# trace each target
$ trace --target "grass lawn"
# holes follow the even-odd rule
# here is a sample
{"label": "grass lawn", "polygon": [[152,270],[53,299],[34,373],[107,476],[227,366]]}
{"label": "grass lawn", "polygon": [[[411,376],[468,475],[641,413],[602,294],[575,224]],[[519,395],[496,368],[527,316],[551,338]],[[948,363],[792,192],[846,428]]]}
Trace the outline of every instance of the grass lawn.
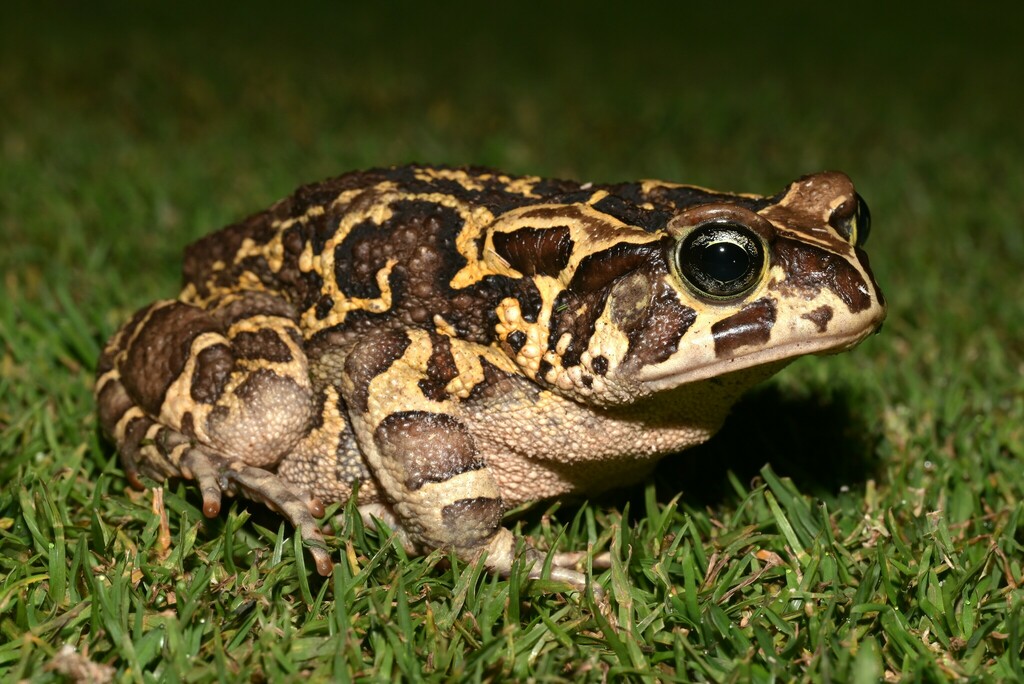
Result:
{"label": "grass lawn", "polygon": [[[0,681],[54,681],[91,667],[99,681],[328,680],[739,681],[1024,680],[1024,228],[1024,68],[1014,16],[857,10],[825,17],[822,5],[765,5],[692,15],[586,7],[541,10],[394,8],[389,15],[307,5],[299,14],[249,4],[236,8],[47,3],[3,13],[0,37]],[[337,563],[333,577],[320,579],[289,526],[259,506],[232,500],[218,520],[203,519],[198,492],[177,482],[163,489],[171,537],[163,539],[151,492],[130,491],[113,449],[99,434],[90,385],[100,346],[137,307],[177,292],[182,251],[187,242],[274,201],[298,185],[349,170],[411,161],[494,166],[508,171],[606,181],[651,177],[770,194],[798,175],[831,167],[849,172],[873,210],[872,265],[891,306],[884,330],[849,355],[802,360],[744,400],[712,443],[665,460],[651,482],[584,501],[535,505],[507,519],[544,548],[608,551],[614,563],[595,577],[608,589],[609,605],[516,576],[504,581],[440,555],[407,559],[382,529],[364,529],[349,506],[333,507],[347,522],[328,540]]]}

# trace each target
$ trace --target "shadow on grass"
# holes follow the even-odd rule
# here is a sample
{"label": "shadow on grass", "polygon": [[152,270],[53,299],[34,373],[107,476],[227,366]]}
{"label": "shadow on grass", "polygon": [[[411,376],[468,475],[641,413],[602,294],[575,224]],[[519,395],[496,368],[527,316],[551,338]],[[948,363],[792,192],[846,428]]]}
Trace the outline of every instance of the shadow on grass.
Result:
{"label": "shadow on grass", "polygon": [[[791,478],[804,494],[826,497],[837,493],[844,487],[854,488],[874,476],[878,465],[874,452],[877,431],[865,423],[861,412],[855,409],[856,393],[839,387],[796,395],[773,384],[753,391],[734,407],[722,429],[707,443],[665,458],[656,468],[651,478],[655,481],[658,502],[667,502],[681,492],[683,503],[698,508],[719,506],[736,496],[727,476],[731,471],[742,484],[750,486],[758,481],[761,468],[768,463],[779,476]],[[599,505],[623,506],[628,500],[632,512],[642,512],[645,482],[595,498]]]}
{"label": "shadow on grass", "polygon": [[808,494],[825,495],[837,493],[844,486],[855,487],[873,475],[877,465],[874,448],[875,432],[863,420],[862,414],[853,408],[851,395],[833,391],[828,398],[812,394],[789,397],[775,385],[770,385],[748,396],[735,407],[720,432],[708,443],[664,460],[656,470],[659,499],[669,499],[680,490],[691,504],[713,505],[732,492],[726,473],[731,470],[743,484],[759,478],[759,471],[767,462],[779,476],[791,478],[799,489]]}

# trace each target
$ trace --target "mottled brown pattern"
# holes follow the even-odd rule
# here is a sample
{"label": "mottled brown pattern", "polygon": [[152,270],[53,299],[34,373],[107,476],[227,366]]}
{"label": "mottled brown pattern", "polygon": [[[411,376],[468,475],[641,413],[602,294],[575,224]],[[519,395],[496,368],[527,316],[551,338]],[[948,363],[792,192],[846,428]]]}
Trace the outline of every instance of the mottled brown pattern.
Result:
{"label": "mottled brown pattern", "polygon": [[636,365],[649,365],[659,363],[669,358],[678,350],[679,342],[696,320],[697,312],[693,309],[682,304],[673,289],[662,279],[655,279],[649,306],[645,310],[643,318],[635,327],[623,329],[629,341],[629,346],[625,359],[625,364]]}
{"label": "mottled brown pattern", "polygon": [[542,206],[526,210],[517,215],[527,224],[531,219],[542,221],[571,221],[587,230],[593,235],[605,234],[609,232],[609,225],[598,217],[588,215],[579,204],[565,204],[557,206]]}
{"label": "mottled brown pattern", "polygon": [[504,512],[504,506],[501,499],[488,497],[472,497],[458,500],[443,507],[441,511],[442,520],[453,539],[453,546],[474,547],[479,545],[489,538],[499,528]]}
{"label": "mottled brown pattern", "polygon": [[642,244],[620,243],[608,249],[589,255],[581,260],[568,287],[572,292],[582,294],[594,292],[605,288],[616,279],[638,268],[660,252],[663,248],[662,243],[646,243]]}
{"label": "mottled brown pattern", "polygon": [[458,369],[451,351],[451,339],[447,336],[435,334],[431,336],[432,353],[426,369],[426,377],[417,383],[424,396],[431,400],[441,402],[449,398],[446,389],[447,384],[458,375]]}
{"label": "mottled brown pattern", "polygon": [[773,254],[787,273],[787,279],[778,285],[782,289],[797,289],[805,291],[808,298],[812,298],[823,288],[830,290],[849,307],[850,313],[857,313],[866,309],[872,302],[871,292],[860,273],[845,259],[815,246],[780,237],[772,245]]}
{"label": "mottled brown pattern", "polygon": [[282,297],[259,291],[249,291],[242,297],[238,297],[225,304],[215,302],[216,308],[211,310],[210,315],[214,316],[225,330],[237,322],[259,316],[270,316],[287,318],[294,320],[296,316],[294,307]]}
{"label": "mottled brown pattern", "polygon": [[243,331],[236,334],[232,337],[232,348],[237,358],[248,359],[262,359],[277,363],[283,363],[291,361],[293,357],[289,348],[276,332],[270,329],[265,328],[254,332],[250,331]]}
{"label": "mottled brown pattern", "polygon": [[[235,264],[232,270],[247,277],[254,276],[266,287],[273,288],[278,285],[278,278],[264,255],[256,255],[242,259]],[[239,278],[236,274],[235,279]]]}
{"label": "mottled brown pattern", "polygon": [[[548,340],[548,349],[553,352],[565,334],[569,334],[570,340],[562,355],[562,365],[567,367],[577,365],[594,332],[596,322],[603,310],[610,286],[618,279],[634,271],[659,252],[657,245],[625,243],[588,256],[581,261],[568,287],[558,294],[552,308],[551,331]],[[550,366],[545,360],[537,376],[543,378]]]}
{"label": "mottled brown pattern", "polygon": [[[425,201],[400,201],[391,205],[392,217],[381,225],[368,222],[355,226],[344,241],[335,248],[333,276],[343,293],[350,297],[377,298],[381,293],[376,281],[377,274],[392,259],[395,263],[389,278],[392,297],[392,309],[380,314],[356,311],[349,315],[345,325],[355,328],[394,325],[431,328],[436,315],[451,323],[461,338],[486,344],[494,339],[492,315],[494,307],[501,299],[523,288],[536,288],[531,284],[514,282],[508,277],[491,276],[463,290],[453,290],[448,283],[467,261],[454,249],[454,240],[464,223],[454,210]],[[539,309],[539,301],[524,297],[524,316]],[[329,305],[319,303],[328,311],[333,302]]]}
{"label": "mottled brown pattern", "polygon": [[633,330],[646,314],[650,305],[653,292],[653,284],[649,273],[635,272],[622,278],[613,286],[608,305],[612,321],[623,331]]}
{"label": "mottled brown pattern", "polygon": [[514,352],[518,353],[526,343],[527,337],[525,333],[519,330],[516,330],[508,335],[506,339],[510,347]]}
{"label": "mottled brown pattern", "polygon": [[[187,247],[183,267],[184,282],[194,284],[202,296],[209,293],[207,285],[213,276],[215,263],[232,264],[243,242],[247,237],[259,243],[264,243],[270,240],[275,232],[270,222],[271,215],[265,212],[253,215],[238,223],[227,227],[216,233],[204,237]],[[230,269],[233,277],[242,272],[238,269]]]}
{"label": "mottled brown pattern", "polygon": [[97,403],[99,412],[100,422],[106,432],[112,434],[117,423],[128,410],[134,405],[120,381],[112,380],[103,385],[97,396]]}
{"label": "mottled brown pattern", "polygon": [[640,201],[649,202],[659,209],[676,213],[697,205],[713,203],[723,203],[741,207],[756,212],[769,205],[774,198],[741,196],[732,194],[715,192],[692,186],[679,186],[655,185],[645,194],[640,193],[638,187],[637,192]]}
{"label": "mottled brown pattern", "polygon": [[[481,365],[483,373],[483,380],[474,386],[465,401],[468,406],[477,405],[494,400],[498,400],[509,394],[512,383],[522,380],[522,375],[512,374],[497,367],[481,355],[478,359]],[[535,385],[531,385],[536,393],[540,389]]]}
{"label": "mottled brown pattern", "polygon": [[124,443],[132,449],[137,451],[142,443],[149,428],[155,423],[148,417],[141,416],[131,419],[125,427],[124,438]]}
{"label": "mottled brown pattern", "polygon": [[124,385],[139,407],[151,415],[158,415],[168,387],[181,374],[189,357],[191,344],[194,339],[205,332],[220,331],[220,326],[203,310],[180,303],[174,303],[154,311],[148,321],[141,329],[129,349],[121,371]]}
{"label": "mottled brown pattern", "polygon": [[575,246],[569,228],[563,227],[540,229],[526,228],[507,233],[495,233],[492,238],[496,253],[501,257],[513,268],[525,275],[538,275],[557,276],[567,265]]}
{"label": "mottled brown pattern", "polygon": [[369,385],[372,380],[389,368],[399,358],[404,354],[411,341],[407,333],[400,331],[387,331],[375,335],[356,345],[345,361],[345,373],[352,381],[354,388],[352,399],[353,407],[360,412],[366,412],[368,405]]}
{"label": "mottled brown pattern", "polygon": [[374,439],[383,456],[400,462],[404,471],[405,485],[409,491],[417,491],[428,483],[444,482],[459,474],[481,469],[486,465],[478,454],[469,431],[458,419],[446,414],[417,411],[406,411],[389,414],[381,421],[374,433]]}
{"label": "mottled brown pattern", "polygon": [[[562,290],[554,302],[550,325],[551,331],[548,342],[548,349],[553,352],[564,335],[569,333],[570,341],[562,356],[562,366],[578,365],[581,356],[594,332],[596,322],[602,311],[607,292],[601,290],[578,295],[569,290]],[[546,374],[546,368],[542,366],[538,375],[543,378]],[[551,365],[544,361],[548,369]]]}
{"label": "mottled brown pattern", "polygon": [[844,174],[836,172],[826,172],[803,177],[792,183],[780,196],[786,198],[785,204],[770,205],[760,212],[763,216],[794,230],[807,234],[824,243],[835,252],[844,253],[849,247],[848,241],[828,227],[832,206],[836,200],[856,198],[852,182]]}
{"label": "mottled brown pattern", "polygon": [[829,321],[833,318],[833,311],[831,307],[827,305],[823,305],[808,313],[803,314],[801,317],[814,323],[819,333],[826,333]]}
{"label": "mottled brown pattern", "polygon": [[235,358],[227,344],[217,344],[206,347],[197,356],[189,393],[194,401],[205,404],[214,404],[221,397],[224,387],[228,381],[235,362]]}
{"label": "mottled brown pattern", "polygon": [[259,369],[248,375],[245,380],[234,389],[234,394],[246,402],[250,403],[259,399],[272,396],[277,392],[287,391],[289,395],[302,393],[293,379],[279,374],[269,369]]}
{"label": "mottled brown pattern", "polygon": [[739,312],[712,325],[716,356],[723,357],[731,356],[740,348],[746,346],[761,346],[769,341],[777,316],[776,301],[772,298],[766,297],[744,306]]}
{"label": "mottled brown pattern", "polygon": [[329,295],[323,295],[317,302],[314,308],[315,315],[318,320],[323,320],[333,312],[335,304],[334,298]]}
{"label": "mottled brown pattern", "polygon": [[181,418],[180,432],[191,440],[196,438],[194,419],[192,412],[185,412]]}
{"label": "mottled brown pattern", "polygon": [[[648,232],[652,232],[663,229],[672,216],[671,212],[660,209],[651,210],[640,207],[633,201],[628,200],[616,194],[610,194],[592,205],[594,209],[602,212],[627,225],[639,226]],[[618,192],[618,187],[611,192]]]}
{"label": "mottled brown pattern", "polygon": [[425,202],[402,201],[391,206],[392,217],[380,226],[368,220],[354,227],[346,239],[335,248],[333,277],[345,294],[352,297],[373,298],[381,296],[376,280],[377,273],[386,267],[389,260],[397,260],[396,269],[392,270],[391,286],[402,294],[407,292],[421,304],[439,296],[440,278],[444,263],[442,243],[453,238],[462,222],[453,211]]}

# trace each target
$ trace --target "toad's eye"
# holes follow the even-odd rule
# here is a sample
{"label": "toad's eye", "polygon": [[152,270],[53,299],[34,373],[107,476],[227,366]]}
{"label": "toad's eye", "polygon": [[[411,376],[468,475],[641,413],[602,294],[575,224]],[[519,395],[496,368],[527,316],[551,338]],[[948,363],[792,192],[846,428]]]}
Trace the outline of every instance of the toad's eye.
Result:
{"label": "toad's eye", "polygon": [[856,194],[857,206],[855,217],[856,232],[855,239],[856,246],[864,246],[869,236],[871,224],[871,215],[867,204],[859,194]]}
{"label": "toad's eye", "polygon": [[854,199],[848,200],[835,209],[830,218],[829,223],[845,238],[856,247],[864,247],[869,235],[871,226],[871,215],[867,204],[859,193],[855,193]]}
{"label": "toad's eye", "polygon": [[729,222],[714,222],[695,227],[678,243],[675,253],[675,266],[686,284],[698,294],[715,299],[730,299],[744,294],[754,287],[763,273],[765,264],[765,247],[761,238],[745,225]]}

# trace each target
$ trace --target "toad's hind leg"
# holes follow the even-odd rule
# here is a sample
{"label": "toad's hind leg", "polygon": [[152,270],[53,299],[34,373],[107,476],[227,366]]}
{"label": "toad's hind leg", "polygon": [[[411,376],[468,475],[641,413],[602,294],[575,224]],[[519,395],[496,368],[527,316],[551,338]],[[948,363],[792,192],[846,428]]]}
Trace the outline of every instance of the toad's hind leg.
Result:
{"label": "toad's hind leg", "polygon": [[100,360],[96,388],[101,424],[117,445],[131,485],[141,489],[140,474],[160,481],[178,476],[197,481],[203,494],[203,512],[210,517],[219,513],[221,494],[240,494],[263,503],[285,515],[309,541],[319,572],[328,574],[331,566],[315,516],[322,514],[322,506],[300,488],[279,478],[271,469],[306,435],[313,413],[312,393],[302,341],[290,305],[271,294],[255,292],[231,295],[205,310],[179,301],[160,301],[138,312],[109,342]]}
{"label": "toad's hind leg", "polygon": [[[463,561],[474,562],[486,555],[486,567],[505,576],[511,573],[518,539],[501,523],[505,508],[497,480],[480,453],[462,415],[460,401],[449,392],[461,384],[457,378],[465,372],[467,382],[474,366],[480,368],[479,354],[488,353],[486,348],[422,330],[382,331],[360,341],[346,357],[342,388],[361,450],[393,513],[404,540],[421,549],[441,548],[454,551]],[[587,585],[585,574],[558,564],[556,560],[547,576],[582,590]],[[526,544],[522,559],[533,579],[542,576],[545,556]]]}

